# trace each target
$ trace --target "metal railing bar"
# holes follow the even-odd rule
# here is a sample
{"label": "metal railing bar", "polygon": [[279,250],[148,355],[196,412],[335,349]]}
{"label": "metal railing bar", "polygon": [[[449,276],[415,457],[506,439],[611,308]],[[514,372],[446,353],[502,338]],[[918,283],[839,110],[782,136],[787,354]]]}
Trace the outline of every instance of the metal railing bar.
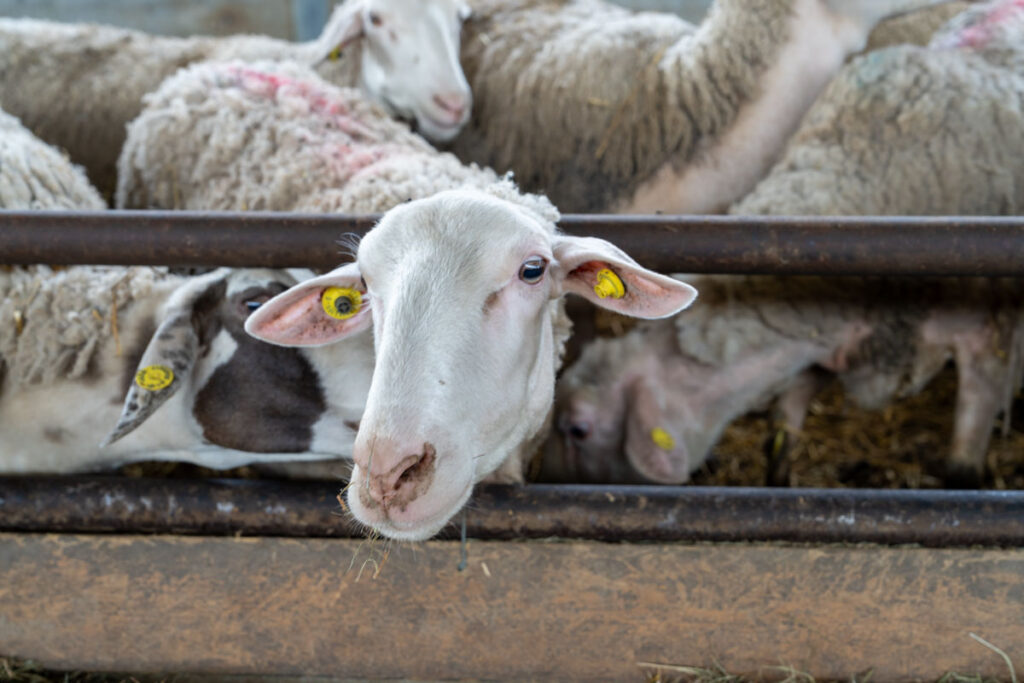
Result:
{"label": "metal railing bar", "polygon": [[[618,245],[643,265],[664,272],[704,272],[848,275],[1024,276],[1024,217],[773,217],[566,215],[559,225],[567,234],[599,236]],[[63,265],[83,263],[188,266],[334,267],[345,259],[337,240],[345,233],[364,234],[378,217],[313,214],[192,212],[182,211],[36,212],[0,211],[0,264],[17,265],[40,263]]]}
{"label": "metal railing bar", "polygon": [[[468,535],[478,539],[570,538],[602,541],[715,542],[746,541],[765,542],[915,544],[934,547],[991,546],[1024,546],[1024,491],[883,490],[561,485],[534,484],[526,486],[481,486],[466,512]],[[340,483],[255,480],[140,479],[108,477],[0,477],[0,531],[38,533],[155,533],[316,537],[363,537],[363,529],[350,522],[337,499]],[[455,522],[442,532],[442,538],[458,538]]]}

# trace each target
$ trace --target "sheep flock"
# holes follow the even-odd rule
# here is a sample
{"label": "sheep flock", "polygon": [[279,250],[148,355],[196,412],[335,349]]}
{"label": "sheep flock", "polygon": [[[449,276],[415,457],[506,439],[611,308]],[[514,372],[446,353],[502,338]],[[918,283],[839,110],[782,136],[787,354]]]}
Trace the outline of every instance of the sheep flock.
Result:
{"label": "sheep flock", "polygon": [[[592,481],[682,483],[706,460],[728,424],[747,411],[767,410],[794,436],[828,376],[836,376],[851,399],[877,410],[920,390],[950,362],[959,376],[949,475],[978,484],[996,418],[1009,415],[1024,372],[1024,313],[1016,281],[863,279],[847,281],[657,275],[605,241],[564,236],[556,228],[559,212],[770,215],[1020,215],[1024,209],[1024,3],[1019,0],[718,0],[698,27],[666,13],[633,11],[599,0],[343,0],[317,39],[299,44],[258,36],[166,38],[113,27],[0,18],[0,207],[11,210],[163,210],[382,213],[385,219],[354,249],[356,261],[329,274],[241,269],[182,274],[161,268],[10,266],[0,276],[0,472],[69,472],[102,469],[148,457],[218,466],[291,463],[300,477],[304,460],[353,465],[350,507],[362,522],[393,538],[425,539],[449,522],[479,481],[524,481],[536,452],[547,460],[539,470]],[[591,342],[556,382],[571,324],[561,298],[574,293],[613,313],[651,319],[630,332]],[[784,449],[774,449],[773,478],[784,479]],[[247,429],[238,414],[244,407],[261,426]],[[96,426],[76,434],[75,421]]]}

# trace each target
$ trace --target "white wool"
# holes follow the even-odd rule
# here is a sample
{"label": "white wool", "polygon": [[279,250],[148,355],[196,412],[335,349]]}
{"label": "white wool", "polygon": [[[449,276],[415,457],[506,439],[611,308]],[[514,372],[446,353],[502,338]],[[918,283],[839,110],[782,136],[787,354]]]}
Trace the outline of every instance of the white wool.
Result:
{"label": "white wool", "polygon": [[3,381],[6,390],[24,384],[47,383],[62,379],[78,379],[88,374],[96,353],[104,341],[113,337],[119,311],[123,315],[135,300],[148,296],[157,284],[174,280],[162,269],[82,266],[60,271],[41,266],[29,269],[15,268],[0,272],[0,363],[6,366]]}
{"label": "white wool", "polygon": [[729,211],[736,214],[874,215],[1016,215],[1024,209],[1024,7],[1020,0],[997,0],[966,11],[937,34],[930,48],[899,46],[863,56],[844,67],[808,113],[779,162],[759,184]]}
{"label": "white wool", "polygon": [[55,210],[59,209],[98,210],[104,208],[105,204],[97,192],[88,182],[82,169],[72,164],[65,155],[35,137],[14,117],[0,110],[0,208],[26,210]]}
{"label": "white wool", "polygon": [[400,203],[464,185],[487,187],[499,179],[491,170],[461,164],[454,156],[438,151],[355,90],[332,86],[307,67],[296,63],[226,63],[199,63],[179,72],[148,97],[142,114],[131,123],[119,163],[117,205],[122,208],[344,212],[381,212]]}

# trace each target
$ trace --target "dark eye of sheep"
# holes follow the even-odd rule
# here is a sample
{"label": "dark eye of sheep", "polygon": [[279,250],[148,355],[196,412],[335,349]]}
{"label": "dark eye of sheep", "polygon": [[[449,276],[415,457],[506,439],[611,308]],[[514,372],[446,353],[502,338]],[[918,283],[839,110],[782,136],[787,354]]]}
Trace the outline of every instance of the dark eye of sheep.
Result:
{"label": "dark eye of sheep", "polygon": [[528,284],[537,284],[542,279],[547,265],[545,259],[539,258],[530,258],[523,263],[520,269],[519,278]]}
{"label": "dark eye of sheep", "polygon": [[369,12],[369,19],[371,24],[376,27],[380,27],[382,25],[383,21],[380,15],[374,12]]}
{"label": "dark eye of sheep", "polygon": [[261,306],[263,302],[256,300],[249,300],[251,301],[246,301],[244,305],[248,312],[253,312]]}

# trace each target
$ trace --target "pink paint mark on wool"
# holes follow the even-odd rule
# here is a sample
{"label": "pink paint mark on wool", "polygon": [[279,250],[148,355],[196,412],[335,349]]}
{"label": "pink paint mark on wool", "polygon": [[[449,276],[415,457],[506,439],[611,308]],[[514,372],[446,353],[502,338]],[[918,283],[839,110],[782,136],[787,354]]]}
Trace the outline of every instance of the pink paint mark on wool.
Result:
{"label": "pink paint mark on wool", "polygon": [[954,46],[961,48],[979,48],[985,46],[994,36],[996,27],[1008,20],[1018,12],[1024,12],[1024,0],[1008,0],[1000,4],[980,18],[977,22],[963,29],[956,38]]}
{"label": "pink paint mark on wool", "polygon": [[347,144],[345,145],[332,145],[323,150],[327,163],[333,173],[344,182],[357,174],[390,157],[396,153],[404,151],[402,147],[390,144],[381,145]]}
{"label": "pink paint mark on wool", "polygon": [[312,83],[305,81],[247,68],[235,67],[231,69],[239,79],[239,87],[257,96],[276,101],[282,96],[296,97],[305,101],[311,112],[326,120],[328,124],[353,137],[371,139],[375,137],[372,131],[363,125],[355,118],[344,100],[326,92]]}

